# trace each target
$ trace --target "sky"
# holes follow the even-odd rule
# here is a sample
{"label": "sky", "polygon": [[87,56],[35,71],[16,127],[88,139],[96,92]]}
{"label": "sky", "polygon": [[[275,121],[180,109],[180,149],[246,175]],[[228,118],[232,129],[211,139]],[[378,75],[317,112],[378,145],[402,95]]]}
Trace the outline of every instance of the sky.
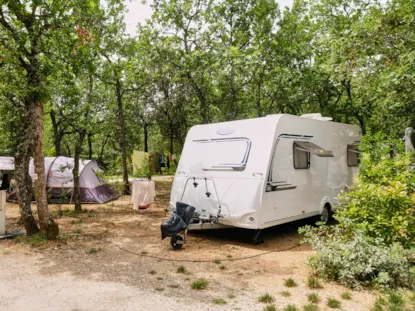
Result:
{"label": "sky", "polygon": [[[146,4],[142,4],[142,0],[125,0],[126,5],[129,11],[126,16],[125,20],[127,31],[130,35],[134,35],[136,32],[136,27],[138,23],[143,23],[146,19],[151,17],[152,11],[151,6],[152,0],[146,0]],[[291,6],[293,0],[277,0],[280,5],[280,7]]]}

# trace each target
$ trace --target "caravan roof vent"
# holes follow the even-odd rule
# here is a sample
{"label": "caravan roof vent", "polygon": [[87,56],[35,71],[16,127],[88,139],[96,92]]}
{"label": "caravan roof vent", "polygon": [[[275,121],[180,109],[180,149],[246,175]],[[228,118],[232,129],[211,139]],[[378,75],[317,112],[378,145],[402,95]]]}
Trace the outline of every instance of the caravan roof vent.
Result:
{"label": "caravan roof vent", "polygon": [[326,121],[331,121],[334,119],[330,117],[324,117],[320,114],[322,113],[312,113],[310,114],[304,114],[300,116],[303,118],[315,120]]}

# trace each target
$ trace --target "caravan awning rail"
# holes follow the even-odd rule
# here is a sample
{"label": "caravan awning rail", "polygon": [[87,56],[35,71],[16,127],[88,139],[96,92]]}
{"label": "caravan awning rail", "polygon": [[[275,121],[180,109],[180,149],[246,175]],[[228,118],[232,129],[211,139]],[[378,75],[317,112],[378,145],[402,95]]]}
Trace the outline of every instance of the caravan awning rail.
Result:
{"label": "caravan awning rail", "polygon": [[322,157],[334,157],[333,152],[329,150],[325,150],[325,149],[311,142],[299,141],[295,141],[295,148],[299,150],[309,152],[317,156]]}

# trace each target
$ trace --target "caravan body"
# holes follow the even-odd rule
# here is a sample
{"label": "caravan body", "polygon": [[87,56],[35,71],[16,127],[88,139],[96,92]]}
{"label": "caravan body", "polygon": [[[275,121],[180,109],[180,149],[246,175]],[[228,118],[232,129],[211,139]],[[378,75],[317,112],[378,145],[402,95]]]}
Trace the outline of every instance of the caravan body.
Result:
{"label": "caravan body", "polygon": [[251,229],[261,229],[304,218],[322,214],[325,207],[333,211],[336,207],[336,199],[339,193],[350,185],[357,170],[357,152],[356,147],[361,137],[361,130],[355,126],[331,122],[323,118],[319,120],[289,115],[278,114],[260,118],[212,124],[194,126],[189,131],[173,183],[170,203],[172,208],[180,201],[196,207],[195,216],[191,223],[190,229],[210,229],[230,226]]}

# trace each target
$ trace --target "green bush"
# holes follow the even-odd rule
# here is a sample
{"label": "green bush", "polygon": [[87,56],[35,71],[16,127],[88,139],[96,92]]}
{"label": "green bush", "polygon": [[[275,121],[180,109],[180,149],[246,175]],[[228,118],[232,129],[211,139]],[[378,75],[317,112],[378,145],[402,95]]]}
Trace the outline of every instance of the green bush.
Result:
{"label": "green bush", "polygon": [[415,170],[410,170],[411,158],[402,151],[402,145],[389,141],[381,136],[367,136],[360,147],[363,152],[361,157],[360,172],[349,192],[340,195],[340,208],[335,215],[338,225],[331,227],[323,225],[316,228],[308,226],[299,230],[305,235],[304,242],[310,243],[317,252],[309,262],[316,273],[328,279],[336,280],[350,287],[360,287],[366,285],[375,285],[381,287],[412,287],[414,283],[414,269],[410,262],[414,262],[415,232]]}
{"label": "green bush", "polygon": [[411,264],[410,257],[412,253],[404,248],[398,243],[394,243],[390,245],[385,245],[382,239],[376,239],[368,238],[362,230],[352,231],[348,231],[340,226],[335,226],[331,227],[323,225],[319,227],[306,226],[300,229],[300,233],[304,234],[304,243],[310,243],[317,252],[309,261],[309,265],[316,271],[314,272],[324,278],[337,281],[352,288],[358,288],[365,285],[376,285],[380,287],[412,287],[414,284],[414,270]]}
{"label": "green bush", "polygon": [[406,248],[415,247],[415,170],[408,169],[411,163],[411,157],[403,152],[399,152],[399,143],[394,157],[390,157],[391,150],[390,145],[394,144],[381,136],[374,137],[366,137],[361,146],[363,152],[360,165],[360,172],[349,192],[340,196],[341,207],[335,217],[342,226],[346,226],[350,229],[362,229],[366,235],[370,237],[383,239],[388,244],[399,242]]}

